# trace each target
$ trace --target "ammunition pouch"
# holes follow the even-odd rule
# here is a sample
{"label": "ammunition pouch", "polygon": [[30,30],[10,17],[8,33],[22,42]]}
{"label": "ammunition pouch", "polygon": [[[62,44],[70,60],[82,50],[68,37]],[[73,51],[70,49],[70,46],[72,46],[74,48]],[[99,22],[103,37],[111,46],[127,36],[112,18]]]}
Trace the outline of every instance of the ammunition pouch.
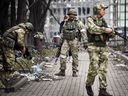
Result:
{"label": "ammunition pouch", "polygon": [[74,40],[76,37],[76,33],[74,29],[68,29],[64,31],[63,38],[67,40]]}
{"label": "ammunition pouch", "polygon": [[4,39],[3,43],[4,41],[4,46],[9,48],[13,49],[15,45],[15,40],[9,37],[4,38]]}
{"label": "ammunition pouch", "polygon": [[81,42],[81,38],[82,36],[80,32],[78,32],[80,31],[76,32],[76,39],[77,37],[80,42]]}
{"label": "ammunition pouch", "polygon": [[102,40],[101,41],[101,36],[99,35],[93,34],[89,34],[88,39],[89,42],[101,42]]}

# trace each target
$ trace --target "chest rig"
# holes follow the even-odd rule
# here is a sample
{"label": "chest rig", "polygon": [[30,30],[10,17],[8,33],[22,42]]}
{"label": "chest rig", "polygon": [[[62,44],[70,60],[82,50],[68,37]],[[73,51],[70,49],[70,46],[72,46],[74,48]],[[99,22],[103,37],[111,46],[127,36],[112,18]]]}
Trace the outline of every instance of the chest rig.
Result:
{"label": "chest rig", "polygon": [[77,30],[77,25],[75,20],[73,21],[66,21],[63,29],[64,29],[63,32],[63,38],[67,40],[74,40],[76,38]]}
{"label": "chest rig", "polygon": [[[109,37],[108,39],[108,34],[105,33],[101,34],[90,34],[88,30],[87,29],[87,33],[89,42],[99,42],[106,43],[106,41],[108,41]],[[92,18],[95,25],[102,27],[107,27],[107,24],[103,18],[99,19],[98,18],[90,17]]]}

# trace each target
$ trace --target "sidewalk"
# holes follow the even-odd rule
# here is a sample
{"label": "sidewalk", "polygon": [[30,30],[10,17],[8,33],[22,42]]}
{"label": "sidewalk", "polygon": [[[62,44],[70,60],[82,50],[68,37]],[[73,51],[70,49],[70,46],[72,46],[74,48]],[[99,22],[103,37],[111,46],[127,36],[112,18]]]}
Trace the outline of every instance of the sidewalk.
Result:
{"label": "sidewalk", "polygon": [[[5,93],[1,96],[87,96],[87,94],[85,88],[85,83],[88,69],[89,63],[88,53],[82,52],[80,52],[79,55],[79,73],[78,77],[72,77],[72,67],[70,62],[68,63],[67,64],[66,76],[61,80],[45,81],[38,81],[40,82],[32,81],[28,83],[30,84],[28,84],[22,88],[22,89],[12,93]],[[108,68],[108,88],[107,90],[114,96],[128,96],[128,71],[127,66],[126,66],[122,64],[118,64],[117,62],[114,62],[112,58],[110,58]],[[95,96],[98,96],[98,78],[96,78],[93,88]],[[57,73],[59,70],[59,62],[58,60],[58,64],[53,67],[49,72],[52,72],[52,74]]]}

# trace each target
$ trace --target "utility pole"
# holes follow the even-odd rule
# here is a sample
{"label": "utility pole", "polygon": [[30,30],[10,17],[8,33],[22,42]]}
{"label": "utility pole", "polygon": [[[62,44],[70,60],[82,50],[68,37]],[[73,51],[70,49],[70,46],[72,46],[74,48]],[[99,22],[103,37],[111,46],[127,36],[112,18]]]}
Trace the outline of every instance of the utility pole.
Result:
{"label": "utility pole", "polygon": [[125,0],[124,5],[124,50],[127,44],[125,43],[127,43],[126,38],[127,40],[127,36],[126,23],[126,0]]}
{"label": "utility pole", "polygon": [[114,5],[113,10],[113,20],[114,26],[116,26],[117,28],[118,24],[118,1],[116,0],[114,0],[113,7]]}

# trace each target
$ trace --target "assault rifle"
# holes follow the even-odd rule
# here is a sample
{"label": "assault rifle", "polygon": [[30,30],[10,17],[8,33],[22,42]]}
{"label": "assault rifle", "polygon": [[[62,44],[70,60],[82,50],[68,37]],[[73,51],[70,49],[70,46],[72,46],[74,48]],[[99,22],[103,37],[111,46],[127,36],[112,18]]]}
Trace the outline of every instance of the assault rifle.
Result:
{"label": "assault rifle", "polygon": [[126,39],[123,33],[119,33],[117,30],[117,28],[114,28],[115,35],[116,35],[122,38],[127,41],[128,41],[128,40],[127,36]]}
{"label": "assault rifle", "polygon": [[57,62],[61,52],[61,47],[63,43],[63,40],[62,40],[59,46],[55,55],[56,59],[55,58],[55,63],[54,64],[56,64],[56,62]]}

